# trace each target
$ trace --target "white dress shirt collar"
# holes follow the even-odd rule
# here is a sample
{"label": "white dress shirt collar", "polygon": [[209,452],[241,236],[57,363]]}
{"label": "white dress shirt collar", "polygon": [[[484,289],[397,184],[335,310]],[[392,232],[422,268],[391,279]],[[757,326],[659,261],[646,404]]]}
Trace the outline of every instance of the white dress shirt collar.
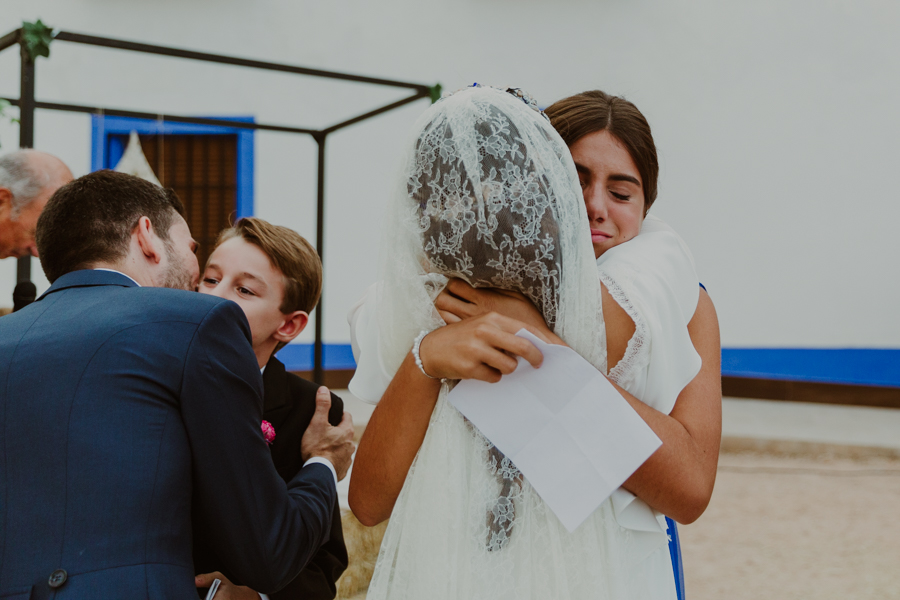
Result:
{"label": "white dress shirt collar", "polygon": [[142,287],[135,279],[128,275],[120,271],[112,269],[106,268],[96,268],[92,270],[104,271],[116,273],[122,275],[126,277],[136,284],[138,287]]}

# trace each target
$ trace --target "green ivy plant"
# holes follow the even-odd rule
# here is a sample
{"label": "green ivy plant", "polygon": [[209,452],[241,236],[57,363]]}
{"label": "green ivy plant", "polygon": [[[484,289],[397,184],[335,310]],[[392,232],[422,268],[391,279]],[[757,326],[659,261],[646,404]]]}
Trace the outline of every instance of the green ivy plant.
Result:
{"label": "green ivy plant", "polygon": [[438,101],[441,97],[442,91],[442,87],[440,82],[429,88],[429,93],[432,104]]}
{"label": "green ivy plant", "polygon": [[21,38],[23,46],[31,61],[34,61],[38,56],[49,57],[50,53],[50,44],[53,40],[55,34],[51,28],[44,24],[38,19],[35,23],[25,22],[22,23],[21,34]]}
{"label": "green ivy plant", "polygon": [[12,123],[19,123],[19,119],[11,116],[7,112],[7,111],[11,105],[10,102],[4,99],[0,99],[0,122],[7,120]]}
{"label": "green ivy plant", "polygon": [[[55,36],[55,32],[39,19],[33,23],[23,21],[20,33],[22,46],[32,63],[38,56],[49,57],[50,53],[50,45]],[[7,121],[14,123],[19,123],[19,119],[9,115],[8,110],[11,105],[9,101],[0,99],[0,122]]]}

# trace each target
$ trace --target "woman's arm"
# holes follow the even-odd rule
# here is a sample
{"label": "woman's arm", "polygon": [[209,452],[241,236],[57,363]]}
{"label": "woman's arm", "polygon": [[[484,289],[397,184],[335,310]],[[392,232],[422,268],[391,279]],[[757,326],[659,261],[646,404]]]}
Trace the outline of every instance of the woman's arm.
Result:
{"label": "woman's arm", "polygon": [[667,415],[650,407],[616,385],[618,390],[661,439],[664,444],[622,486],[656,509],[681,523],[692,523],[703,513],[709,502],[714,486],[721,436],[721,356],[718,321],[714,306],[707,292],[701,289],[697,308],[687,328],[694,346],[703,361],[700,371],[680,393],[671,414]]}
{"label": "woman's arm", "polygon": [[414,458],[424,438],[428,423],[440,390],[440,381],[428,378],[420,372],[410,352],[407,356],[373,412],[359,443],[349,489],[349,506],[356,517],[364,526],[374,526],[388,518]]}
{"label": "woman's arm", "polygon": [[[714,306],[706,291],[701,289],[697,307],[688,327],[692,342],[702,360],[701,370],[681,392],[671,413],[667,415],[652,408],[618,386],[618,390],[664,443],[626,482],[623,486],[654,508],[680,522],[689,523],[697,519],[708,505],[714,484],[721,434],[721,384],[719,327]],[[446,321],[472,318],[487,309],[515,316],[547,334],[548,330],[539,312],[524,296],[490,289],[476,289],[459,280],[453,280],[434,303]],[[634,322],[603,286],[603,308],[607,334],[608,363],[611,368],[623,357],[628,343],[635,331]]]}
{"label": "woman's arm", "polygon": [[531,342],[514,334],[525,326],[539,337],[546,338],[541,332],[519,321],[494,313],[489,313],[442,327],[425,336],[420,346],[420,356],[426,372],[438,379],[427,378],[416,365],[412,353],[408,354],[372,414],[358,448],[350,482],[349,503],[356,518],[365,526],[374,526],[389,517],[413,461],[424,438],[441,386],[440,379],[477,379],[494,383],[517,367],[516,356],[521,356],[537,368],[544,358]]}

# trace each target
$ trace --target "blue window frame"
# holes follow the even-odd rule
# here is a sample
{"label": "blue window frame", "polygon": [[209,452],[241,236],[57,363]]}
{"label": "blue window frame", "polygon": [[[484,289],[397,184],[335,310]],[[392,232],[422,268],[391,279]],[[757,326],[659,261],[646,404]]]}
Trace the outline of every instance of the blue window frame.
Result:
{"label": "blue window frame", "polygon": [[[107,168],[114,168],[123,155],[127,138],[131,131],[146,135],[162,134],[167,135],[237,135],[237,168],[236,179],[237,183],[236,206],[237,218],[254,215],[254,154],[255,130],[218,126],[164,122],[126,117],[92,115],[92,150],[91,171]],[[247,116],[236,117],[213,117],[239,122],[253,122],[255,118]]]}
{"label": "blue window frame", "polygon": [[[216,126],[163,122],[125,117],[92,115],[92,150],[91,171],[106,168],[114,168],[122,157],[131,131],[144,135],[164,134],[169,135],[201,134],[205,135],[228,134],[237,136],[237,218],[254,215],[254,130]],[[298,371],[311,371],[313,367],[313,345],[308,343],[292,343],[279,352],[277,357],[285,363],[287,370]],[[350,344],[326,344],[324,348],[324,365],[327,370],[355,368]],[[253,117],[214,117],[241,122],[254,122]]]}

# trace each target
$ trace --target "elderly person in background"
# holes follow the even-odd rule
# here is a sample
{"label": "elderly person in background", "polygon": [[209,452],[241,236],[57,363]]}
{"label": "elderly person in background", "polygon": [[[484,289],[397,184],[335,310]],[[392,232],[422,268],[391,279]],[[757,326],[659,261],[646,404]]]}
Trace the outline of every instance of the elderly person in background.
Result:
{"label": "elderly person in background", "polygon": [[34,237],[37,221],[50,196],[59,188],[73,179],[71,171],[60,159],[43,152],[28,149],[14,152],[0,157],[0,259],[12,257],[38,256]]}

